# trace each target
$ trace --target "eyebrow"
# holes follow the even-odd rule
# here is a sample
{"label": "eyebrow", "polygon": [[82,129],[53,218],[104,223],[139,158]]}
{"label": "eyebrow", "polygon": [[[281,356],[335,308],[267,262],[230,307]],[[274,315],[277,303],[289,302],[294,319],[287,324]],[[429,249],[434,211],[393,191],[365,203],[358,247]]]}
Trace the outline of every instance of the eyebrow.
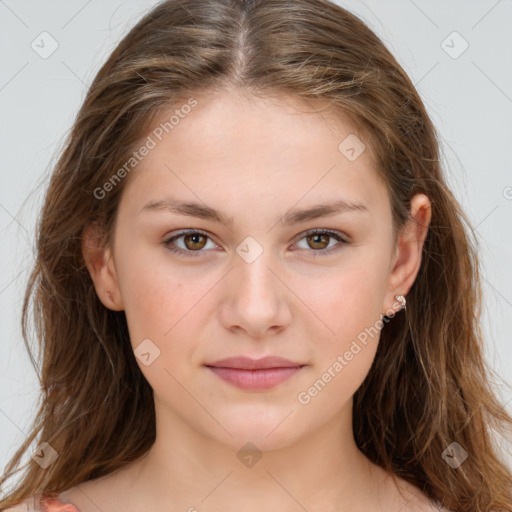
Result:
{"label": "eyebrow", "polygon": [[[140,213],[145,212],[169,212],[181,215],[195,217],[224,224],[232,229],[233,225],[233,217],[229,217],[217,210],[204,204],[188,201],[183,201],[172,198],[151,201],[142,207]],[[275,219],[276,223],[280,222],[283,226],[290,226],[323,217],[333,216],[340,213],[351,212],[358,212],[369,213],[369,209],[363,203],[350,202],[341,199],[314,205],[305,209],[293,209]]]}

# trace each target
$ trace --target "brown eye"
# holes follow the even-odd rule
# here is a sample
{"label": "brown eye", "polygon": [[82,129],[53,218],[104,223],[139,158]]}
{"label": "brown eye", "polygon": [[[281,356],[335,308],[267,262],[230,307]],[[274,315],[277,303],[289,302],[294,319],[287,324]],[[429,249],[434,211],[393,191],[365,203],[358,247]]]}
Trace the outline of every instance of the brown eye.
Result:
{"label": "brown eye", "polygon": [[329,239],[333,237],[327,234],[313,234],[306,237],[309,245],[312,249],[325,249],[329,244]]}
{"label": "brown eye", "polygon": [[[298,247],[305,250],[310,255],[314,257],[330,254],[335,251],[340,250],[346,245],[347,245],[351,242],[343,238],[342,234],[335,231],[317,229],[306,232],[301,240],[299,240]],[[301,248],[300,243],[305,243]]]}
{"label": "brown eye", "polygon": [[208,252],[205,248],[210,240],[213,246],[216,246],[207,234],[194,230],[187,232],[183,232],[164,241],[163,244],[168,250],[174,253],[185,256],[201,256],[201,254]]}
{"label": "brown eye", "polygon": [[193,250],[200,250],[206,245],[206,241],[207,237],[199,233],[194,233],[183,236],[184,244],[188,249]]}
{"label": "brown eye", "polygon": [[[303,237],[299,242],[306,241],[306,247],[299,247],[314,257],[318,256],[327,255],[342,248],[351,243],[349,240],[344,239],[342,235],[337,232],[328,230],[316,229],[305,233]],[[215,244],[207,234],[199,231],[194,230],[187,232],[183,232],[164,241],[163,244],[169,251],[184,256],[199,256],[210,251],[204,250],[210,240],[215,249]]]}

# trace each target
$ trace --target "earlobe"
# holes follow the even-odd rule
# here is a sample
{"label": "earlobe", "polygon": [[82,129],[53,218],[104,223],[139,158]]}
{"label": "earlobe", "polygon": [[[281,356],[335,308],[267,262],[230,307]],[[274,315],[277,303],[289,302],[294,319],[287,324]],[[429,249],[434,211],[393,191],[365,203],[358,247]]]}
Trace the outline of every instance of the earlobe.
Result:
{"label": "earlobe", "polygon": [[405,296],[413,285],[417,275],[421,266],[423,246],[428,232],[431,218],[431,205],[427,196],[423,194],[416,194],[411,201],[411,214],[409,219],[401,229],[398,235],[393,268],[389,280],[388,293],[386,299],[387,306],[393,310],[397,308],[388,305],[390,304],[396,304],[396,296]]}
{"label": "earlobe", "polygon": [[112,251],[110,247],[105,246],[101,235],[101,231],[95,226],[88,226],[84,231],[82,239],[82,251],[85,263],[87,267],[99,299],[106,307],[112,310],[119,311],[124,309],[117,280]]}

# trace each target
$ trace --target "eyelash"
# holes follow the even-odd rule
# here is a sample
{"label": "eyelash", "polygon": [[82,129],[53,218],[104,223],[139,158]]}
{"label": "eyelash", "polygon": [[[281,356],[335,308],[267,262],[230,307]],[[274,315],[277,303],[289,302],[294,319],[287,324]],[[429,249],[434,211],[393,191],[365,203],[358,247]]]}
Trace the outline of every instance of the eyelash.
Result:
{"label": "eyelash", "polygon": [[[183,231],[161,243],[170,251],[186,257],[196,257],[205,251],[201,250],[194,251],[177,248],[172,245],[174,241],[187,235],[194,234],[202,235],[211,240],[210,236],[206,233],[200,230],[194,230]],[[334,231],[316,228],[305,232],[303,237],[298,242],[309,236],[317,234],[325,234],[332,238],[336,239],[339,243],[329,249],[315,250],[312,249],[307,252],[319,253],[320,256],[326,255],[338,250],[341,250],[341,246],[349,244],[350,242],[344,239],[338,232]],[[317,257],[316,253],[314,257]]]}

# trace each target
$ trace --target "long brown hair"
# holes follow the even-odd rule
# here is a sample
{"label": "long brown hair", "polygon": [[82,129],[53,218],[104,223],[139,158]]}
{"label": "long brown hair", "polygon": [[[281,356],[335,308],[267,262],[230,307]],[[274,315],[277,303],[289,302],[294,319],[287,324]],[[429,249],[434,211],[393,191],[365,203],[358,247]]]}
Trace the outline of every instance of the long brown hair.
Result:
{"label": "long brown hair", "polygon": [[[95,77],[51,177],[37,228],[37,258],[27,286],[23,307],[22,334],[29,353],[28,328],[29,311],[33,312],[41,366],[42,399],[29,436],[6,466],[4,480],[24,469],[23,477],[0,505],[3,509],[40,492],[53,497],[75,485],[111,473],[143,456],[155,441],[155,415],[152,389],[139,369],[132,351],[124,312],[109,310],[100,302],[82,257],[82,239],[86,226],[98,226],[104,242],[109,243],[122,190],[130,178],[128,170],[111,187],[104,186],[127,161],[156,118],[165,108],[231,84],[257,96],[288,95],[316,108],[340,114],[365,135],[373,162],[388,186],[395,228],[401,227],[410,215],[410,198],[417,193],[425,193],[432,203],[432,217],[418,276],[407,297],[407,310],[384,325],[377,353],[367,377],[354,396],[353,424],[356,443],[371,461],[420,488],[427,496],[456,511],[512,510],[512,476],[504,460],[500,460],[494,434],[511,431],[512,419],[500,405],[493,389],[497,375],[485,362],[480,327],[481,292],[476,238],[463,211],[448,188],[439,163],[439,138],[413,83],[382,42],[360,19],[334,3],[322,0],[171,0],[158,4],[122,40]],[[32,459],[20,469],[20,461],[33,441],[48,443],[59,456],[46,470]],[[453,448],[455,442],[469,455],[457,468],[447,463],[442,453]]]}

